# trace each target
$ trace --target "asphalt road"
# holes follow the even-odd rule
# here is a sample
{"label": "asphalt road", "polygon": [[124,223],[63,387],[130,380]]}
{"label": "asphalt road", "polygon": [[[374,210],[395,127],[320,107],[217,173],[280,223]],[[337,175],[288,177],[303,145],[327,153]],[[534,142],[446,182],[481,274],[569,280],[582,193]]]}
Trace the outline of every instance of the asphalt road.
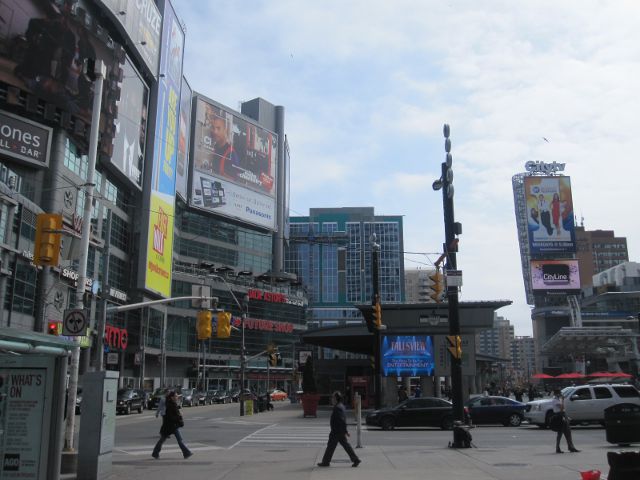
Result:
{"label": "asphalt road", "polygon": [[[275,410],[250,416],[240,417],[238,403],[182,408],[185,426],[182,430],[183,436],[190,448],[201,451],[257,446],[291,448],[317,447],[325,444],[329,430],[328,422],[310,421],[299,416],[294,417],[278,415],[279,411],[295,407],[286,402],[274,402]],[[153,411],[146,410],[142,414],[118,415],[116,425],[115,454],[134,455],[148,455],[158,438],[161,421]],[[548,445],[550,449],[554,449],[555,433],[525,424],[519,427],[506,427],[498,425],[480,426],[472,429],[473,443],[482,448],[499,448],[517,445],[536,446]],[[363,425],[361,435],[361,444],[369,446],[384,445],[437,447],[446,445],[452,438],[452,432],[433,428],[408,428],[385,431]],[[605,444],[605,429],[599,426],[578,426],[573,428],[574,442],[578,448]],[[357,443],[355,420],[349,411],[351,439],[353,445]],[[167,448],[178,448],[174,441],[169,441]]]}

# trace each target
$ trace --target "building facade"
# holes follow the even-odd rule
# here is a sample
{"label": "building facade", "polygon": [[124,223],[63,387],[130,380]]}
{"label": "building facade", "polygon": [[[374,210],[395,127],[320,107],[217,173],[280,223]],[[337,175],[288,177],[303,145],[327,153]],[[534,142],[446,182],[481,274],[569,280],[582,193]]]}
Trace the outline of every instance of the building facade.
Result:
{"label": "building facade", "polygon": [[610,230],[596,230],[592,231],[588,230],[583,226],[576,226],[576,245],[577,249],[576,256],[579,262],[581,284],[583,288],[592,285],[592,279],[594,275],[622,263],[629,261],[627,246],[627,241],[625,237],[616,237],[614,231]]}
{"label": "building facade", "polygon": [[406,303],[426,303],[435,301],[429,296],[433,293],[430,288],[433,283],[433,281],[429,278],[436,273],[435,269],[412,269],[408,270],[405,270],[405,287]]}

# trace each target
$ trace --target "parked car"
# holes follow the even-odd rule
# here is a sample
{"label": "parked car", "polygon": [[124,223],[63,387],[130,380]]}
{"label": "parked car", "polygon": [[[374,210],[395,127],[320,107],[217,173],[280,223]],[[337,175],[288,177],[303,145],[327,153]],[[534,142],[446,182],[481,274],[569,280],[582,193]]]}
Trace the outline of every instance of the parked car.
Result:
{"label": "parked car", "polygon": [[138,410],[138,413],[142,413],[144,399],[143,395],[140,395],[139,390],[127,388],[122,388],[117,391],[116,413],[117,412],[129,414],[134,410]]}
{"label": "parked car", "polygon": [[198,405],[206,405],[206,401],[207,397],[206,396],[206,392],[198,390],[195,394],[195,404]]}
{"label": "parked car", "polygon": [[217,390],[213,398],[214,403],[231,403],[232,401],[231,397],[227,391],[225,390],[219,389],[221,390]]}
{"label": "parked car", "polygon": [[229,396],[230,396],[233,402],[238,402],[239,394],[240,390],[236,388],[237,389],[234,389],[229,392]]}
{"label": "parked car", "polygon": [[389,430],[399,427],[436,427],[446,430],[452,429],[454,420],[453,411],[453,406],[451,402],[435,397],[422,397],[418,398],[410,398],[393,407],[373,411],[366,416],[366,425],[380,427],[384,430]]}
{"label": "parked car", "polygon": [[505,397],[497,396],[483,396],[470,399],[466,404],[468,414],[473,424],[490,424],[499,423],[505,426],[512,426],[516,427],[520,425],[524,417],[524,413],[526,409],[526,404]]}
{"label": "parked car", "polygon": [[288,395],[287,393],[283,391],[278,389],[275,389],[271,391],[270,396],[271,401],[283,401],[288,399]]}
{"label": "parked car", "polygon": [[197,394],[196,389],[192,388],[187,388],[181,390],[182,396],[182,405],[185,406],[189,406],[189,407],[198,405]]}
{"label": "parked car", "polygon": [[143,401],[143,409],[148,409],[149,407],[149,403],[151,396],[151,392],[146,391],[141,389],[135,389],[136,392],[142,397]]}
{"label": "parked car", "polygon": [[157,388],[151,395],[148,402],[148,408],[151,409],[157,409],[158,406],[161,398],[164,398],[168,392],[169,388]]}
{"label": "parked car", "polygon": [[[257,400],[257,395],[254,393],[249,389],[244,389],[243,395],[242,396],[243,400]],[[232,399],[234,402],[238,402],[239,400],[240,395],[240,391],[238,390],[233,394]]]}
{"label": "parked car", "polygon": [[215,401],[214,399],[216,394],[217,394],[217,390],[208,390],[205,395],[205,404],[210,405],[211,405],[216,402]]}
{"label": "parked car", "polygon": [[[564,398],[565,411],[570,418],[572,424],[589,423],[597,423],[604,424],[604,410],[610,406],[622,403],[629,403],[640,405],[640,393],[634,386],[627,384],[593,384],[567,387],[562,390],[561,394]],[[528,402],[524,416],[531,423],[547,429],[553,410],[553,399],[543,399]]]}

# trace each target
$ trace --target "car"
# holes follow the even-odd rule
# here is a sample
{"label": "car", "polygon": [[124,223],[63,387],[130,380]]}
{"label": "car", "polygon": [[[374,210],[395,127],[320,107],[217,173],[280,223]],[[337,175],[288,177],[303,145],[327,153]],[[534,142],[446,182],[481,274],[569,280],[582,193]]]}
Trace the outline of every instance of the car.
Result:
{"label": "car", "polygon": [[[254,393],[249,389],[244,389],[244,391],[242,395],[242,399],[245,400],[257,400],[257,397],[255,393]],[[232,396],[232,400],[235,402],[238,402],[240,397],[240,391],[236,390]]]}
{"label": "car", "polygon": [[229,396],[230,396],[233,402],[238,402],[239,394],[240,391],[237,387],[229,392]]}
{"label": "car", "polygon": [[[565,412],[571,420],[571,424],[581,424],[598,423],[604,425],[604,410],[611,406],[622,403],[629,403],[640,405],[640,393],[633,385],[625,384],[590,384],[588,385],[571,386],[563,389],[560,393],[564,399]],[[524,416],[529,422],[542,428],[548,428],[550,419],[553,412],[553,399],[547,398],[528,402],[526,408]]]}
{"label": "car", "polygon": [[140,389],[135,389],[136,392],[142,397],[143,401],[143,409],[149,409],[149,403],[151,396],[151,392]]}
{"label": "car", "polygon": [[116,412],[119,412],[129,414],[134,410],[138,410],[138,413],[142,413],[143,409],[144,397],[139,394],[139,390],[128,388],[122,388],[117,390]]}
{"label": "car", "polygon": [[498,423],[507,426],[519,427],[522,422],[526,408],[526,404],[506,397],[498,396],[482,396],[470,399],[466,404],[468,415],[473,424],[493,424]]}
{"label": "car", "polygon": [[227,391],[225,390],[217,390],[213,398],[214,403],[231,403],[232,401],[231,397]]}
{"label": "car", "polygon": [[197,405],[197,393],[196,389],[192,388],[186,388],[181,390],[182,398],[182,405],[191,407]]}
{"label": "car", "polygon": [[270,396],[271,401],[283,401],[288,399],[288,395],[287,393],[283,391],[278,389],[275,389],[271,391]]}
{"label": "car", "polygon": [[208,390],[205,394],[205,404],[210,405],[211,405],[216,402],[215,401],[214,399],[217,392],[217,390]]}
{"label": "car", "polygon": [[434,397],[424,397],[414,398],[412,397],[393,407],[376,410],[370,413],[366,417],[366,425],[371,426],[379,427],[385,430],[391,430],[397,427],[436,427],[445,430],[449,430],[453,428],[454,416],[452,403],[443,399]]}
{"label": "car", "polygon": [[168,388],[157,388],[151,395],[148,402],[148,409],[156,409],[158,406],[161,399],[165,397],[169,390]]}
{"label": "car", "polygon": [[195,395],[196,401],[196,405],[206,405],[207,396],[206,392],[198,390]]}

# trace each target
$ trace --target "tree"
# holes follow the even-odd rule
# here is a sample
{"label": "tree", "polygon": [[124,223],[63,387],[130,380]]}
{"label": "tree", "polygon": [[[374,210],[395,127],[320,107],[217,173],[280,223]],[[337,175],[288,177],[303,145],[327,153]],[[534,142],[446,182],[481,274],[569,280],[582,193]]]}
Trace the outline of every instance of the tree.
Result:
{"label": "tree", "polygon": [[308,357],[303,368],[303,372],[302,387],[303,393],[317,393],[317,389],[315,375],[312,358]]}

